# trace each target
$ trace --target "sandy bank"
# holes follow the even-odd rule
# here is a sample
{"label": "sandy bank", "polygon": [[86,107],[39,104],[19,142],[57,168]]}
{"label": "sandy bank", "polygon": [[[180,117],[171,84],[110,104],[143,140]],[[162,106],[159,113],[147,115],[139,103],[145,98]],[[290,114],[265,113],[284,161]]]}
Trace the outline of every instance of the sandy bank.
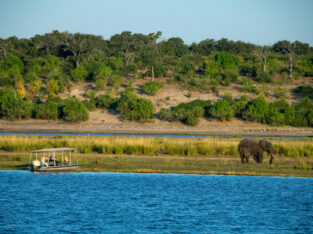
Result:
{"label": "sandy bank", "polygon": [[43,132],[66,133],[95,133],[130,134],[178,134],[201,135],[224,136],[240,135],[261,136],[313,136],[313,128],[297,128],[289,126],[275,127],[254,123],[245,122],[237,120],[230,122],[207,121],[202,119],[197,127],[191,127],[178,123],[169,123],[164,121],[156,120],[147,123],[127,122],[118,121],[112,122],[98,122],[90,121],[78,124],[69,124],[62,121],[29,120],[17,121],[10,121],[0,120],[0,132]]}

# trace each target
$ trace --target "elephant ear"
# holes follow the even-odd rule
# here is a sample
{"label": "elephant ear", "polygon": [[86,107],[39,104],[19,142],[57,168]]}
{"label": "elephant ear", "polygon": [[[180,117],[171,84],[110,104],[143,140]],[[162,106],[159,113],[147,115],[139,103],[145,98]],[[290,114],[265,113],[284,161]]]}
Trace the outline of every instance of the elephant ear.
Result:
{"label": "elephant ear", "polygon": [[264,150],[268,149],[267,148],[267,141],[263,140],[260,140],[259,143],[260,147]]}

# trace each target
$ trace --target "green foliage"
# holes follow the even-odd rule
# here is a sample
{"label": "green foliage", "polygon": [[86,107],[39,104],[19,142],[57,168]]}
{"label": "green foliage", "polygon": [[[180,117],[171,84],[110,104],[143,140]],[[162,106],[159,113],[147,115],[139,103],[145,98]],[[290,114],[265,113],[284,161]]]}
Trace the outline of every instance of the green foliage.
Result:
{"label": "green foliage", "polygon": [[31,118],[33,109],[34,107],[32,101],[30,100],[25,101],[18,95],[15,92],[6,90],[0,90],[0,117],[3,118],[11,120],[18,119],[26,119]]}
{"label": "green foliage", "polygon": [[271,83],[273,82],[273,78],[271,76],[268,72],[261,71],[259,72],[258,73],[256,78],[258,82],[263,83]]}
{"label": "green foliage", "polygon": [[65,100],[65,104],[63,108],[63,118],[65,121],[75,123],[88,120],[89,119],[89,115],[88,111],[82,102],[81,103],[78,99],[71,97]]}
{"label": "green foliage", "polygon": [[211,101],[195,100],[189,103],[182,103],[171,109],[173,110],[163,108],[160,110],[159,117],[160,119],[170,121],[180,121],[188,125],[193,126],[197,125],[200,117],[204,117],[205,111],[211,105]]}
{"label": "green foliage", "polygon": [[35,117],[38,119],[43,119],[56,120],[58,117],[59,116],[58,111],[58,104],[54,102],[47,102],[42,104],[41,104],[38,106],[37,107],[35,113],[36,111]]}
{"label": "green foliage", "polygon": [[146,99],[140,98],[134,93],[132,92],[123,92],[120,97],[116,104],[116,110],[120,113],[121,113],[123,119],[128,120],[133,120],[146,121],[153,118],[155,110],[155,109],[151,101]]}
{"label": "green foliage", "polygon": [[103,88],[107,85],[106,84],[105,80],[101,79],[97,79],[95,80],[96,86],[96,90],[100,90],[105,89]]}
{"label": "green foliage", "polygon": [[274,91],[275,95],[279,98],[282,99],[287,98],[289,90],[285,88],[280,87],[282,86],[277,86]]}
{"label": "green foliage", "polygon": [[159,90],[159,89],[163,87],[163,83],[159,82],[151,81],[152,82],[147,82],[142,85],[141,88],[143,91],[144,92],[151,96],[157,95],[156,94]]}
{"label": "green foliage", "polygon": [[220,67],[224,70],[228,70],[227,69],[235,71],[238,70],[238,61],[236,57],[231,53],[224,51],[223,52],[219,52],[215,57],[215,60]]}
{"label": "green foliage", "polygon": [[87,111],[92,111],[96,109],[97,108],[94,100],[83,100],[82,102],[84,106],[89,110]]}
{"label": "green foliage", "polygon": [[116,89],[118,89],[121,85],[122,81],[122,77],[119,75],[113,75],[109,78],[108,83],[108,85]]}
{"label": "green foliage", "polygon": [[310,59],[304,59],[300,60],[298,64],[297,64],[295,68],[296,68],[296,69],[302,76],[307,77],[312,77],[313,75],[313,57],[308,58]]}
{"label": "green foliage", "polygon": [[98,96],[93,99],[97,108],[108,108],[113,104],[114,100],[115,99],[113,99],[108,95],[102,95]]}
{"label": "green foliage", "polygon": [[244,95],[240,97],[240,99],[232,104],[232,108],[234,111],[234,116],[239,117],[237,118],[242,118],[243,114],[243,113],[246,109],[249,102],[249,100],[248,96]]}
{"label": "green foliage", "polygon": [[309,98],[305,97],[301,99],[301,100],[299,103],[295,105],[295,118],[293,124],[295,126],[302,126],[306,127],[309,126],[313,126],[312,116],[313,104],[311,100]]}
{"label": "green foliage", "polygon": [[223,99],[224,100],[225,100],[231,105],[233,102],[232,94],[230,93],[225,93]]}
{"label": "green foliage", "polygon": [[294,92],[301,95],[306,97],[313,98],[313,87],[311,86],[300,86],[296,87],[293,91]]}
{"label": "green foliage", "polygon": [[24,65],[20,58],[16,56],[12,55],[9,55],[6,59],[4,63],[3,64],[3,69],[8,72],[11,73],[18,73],[20,74],[24,72]]}
{"label": "green foliage", "polygon": [[240,90],[243,92],[247,92],[257,94],[261,93],[260,92],[260,91],[253,82],[252,80],[248,79],[244,79]]}
{"label": "green foliage", "polygon": [[261,97],[259,97],[255,99],[250,103],[249,103],[247,108],[243,113],[242,115],[243,119],[251,121],[264,122],[265,122],[265,116],[268,110],[268,105],[267,101],[263,98]]}
{"label": "green foliage", "polygon": [[76,67],[73,71],[72,69],[71,75],[73,80],[77,82],[82,81],[84,81],[87,77],[88,73],[86,69],[84,67],[80,66],[78,67]]}
{"label": "green foliage", "polygon": [[226,100],[219,100],[212,106],[210,108],[208,112],[208,116],[212,118],[215,118],[221,121],[226,121],[224,120],[230,121],[234,115],[233,111],[230,106],[230,103]]}

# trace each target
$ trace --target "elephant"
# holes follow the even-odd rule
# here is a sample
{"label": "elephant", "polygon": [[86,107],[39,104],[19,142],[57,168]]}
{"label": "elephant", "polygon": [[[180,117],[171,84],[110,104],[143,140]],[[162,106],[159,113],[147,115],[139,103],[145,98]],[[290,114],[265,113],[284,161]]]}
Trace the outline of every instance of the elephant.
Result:
{"label": "elephant", "polygon": [[242,164],[247,163],[249,163],[249,156],[253,156],[254,160],[258,163],[262,163],[263,161],[263,151],[265,151],[271,155],[271,157],[269,162],[271,165],[273,161],[275,156],[274,157],[274,152],[273,145],[269,142],[265,140],[256,140],[244,138],[238,145],[238,150],[240,154]]}

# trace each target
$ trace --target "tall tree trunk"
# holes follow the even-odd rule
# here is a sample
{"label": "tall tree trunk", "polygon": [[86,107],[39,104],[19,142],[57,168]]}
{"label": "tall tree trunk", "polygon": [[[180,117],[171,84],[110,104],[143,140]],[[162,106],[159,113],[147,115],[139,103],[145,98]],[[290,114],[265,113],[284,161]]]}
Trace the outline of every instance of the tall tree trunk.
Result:
{"label": "tall tree trunk", "polygon": [[76,67],[79,67],[80,65],[80,61],[78,60],[76,60]]}
{"label": "tall tree trunk", "polygon": [[265,73],[267,69],[266,62],[266,58],[263,63],[263,69]]}

